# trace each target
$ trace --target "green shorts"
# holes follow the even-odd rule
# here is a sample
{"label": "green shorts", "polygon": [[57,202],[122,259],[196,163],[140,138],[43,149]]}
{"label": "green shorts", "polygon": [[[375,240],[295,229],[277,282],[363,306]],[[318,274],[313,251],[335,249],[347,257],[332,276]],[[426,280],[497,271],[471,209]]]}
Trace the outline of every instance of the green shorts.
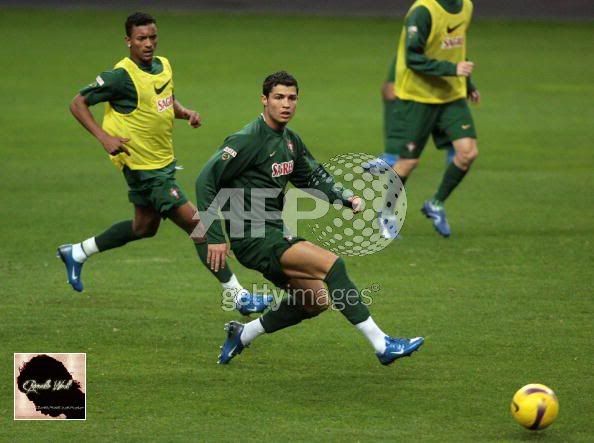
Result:
{"label": "green shorts", "polygon": [[129,188],[128,196],[130,202],[137,206],[146,206],[151,207],[158,211],[164,219],[171,209],[179,207],[186,203],[188,200],[185,194],[176,182],[175,177],[175,161],[162,168],[153,170],[132,170],[125,166],[123,170],[124,175]]}
{"label": "green shorts", "polygon": [[415,159],[419,157],[427,142],[429,135],[433,135],[435,143],[438,148],[449,148],[453,141],[466,137],[477,138],[475,126],[467,101],[463,99],[444,104],[429,104],[397,99],[391,112],[391,122],[386,129],[386,150],[403,158]]}
{"label": "green shorts", "polygon": [[242,239],[236,239],[231,241],[231,248],[238,260],[244,267],[258,271],[267,279],[280,288],[286,288],[289,278],[284,274],[280,263],[280,259],[284,252],[293,245],[301,241],[306,241],[303,237],[285,236],[281,227],[271,226],[266,225],[264,237],[258,238],[247,237]]}

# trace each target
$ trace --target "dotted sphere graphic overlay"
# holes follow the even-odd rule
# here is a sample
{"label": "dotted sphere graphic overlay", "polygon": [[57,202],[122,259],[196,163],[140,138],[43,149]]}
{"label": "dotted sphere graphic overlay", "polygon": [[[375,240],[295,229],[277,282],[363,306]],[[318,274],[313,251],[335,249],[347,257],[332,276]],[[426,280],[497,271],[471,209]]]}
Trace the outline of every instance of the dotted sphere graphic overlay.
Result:
{"label": "dotted sphere graphic overlay", "polygon": [[[334,179],[337,189],[350,191],[364,200],[364,210],[354,215],[350,208],[343,206],[340,200],[331,203],[326,216],[307,224],[313,236],[313,242],[339,255],[354,256],[364,256],[380,251],[390,244],[395,238],[385,238],[381,235],[379,216],[383,220],[389,230],[397,234],[403,226],[407,207],[406,194],[403,184],[391,167],[375,156],[364,153],[350,153],[337,156],[324,163],[323,167]],[[327,176],[320,175],[314,178],[312,185],[316,185],[323,180],[328,180]]]}

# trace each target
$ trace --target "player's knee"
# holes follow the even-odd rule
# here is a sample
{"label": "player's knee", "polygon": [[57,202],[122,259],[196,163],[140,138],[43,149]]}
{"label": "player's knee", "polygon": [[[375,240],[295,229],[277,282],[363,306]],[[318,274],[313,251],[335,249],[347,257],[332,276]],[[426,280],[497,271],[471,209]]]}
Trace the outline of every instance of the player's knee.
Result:
{"label": "player's knee", "polygon": [[319,315],[323,312],[328,309],[329,305],[330,304],[315,304],[317,305],[312,305],[302,306],[302,308],[303,312],[306,317],[307,318],[311,318],[315,317]]}
{"label": "player's knee", "polygon": [[468,158],[470,162],[471,163],[475,161],[479,154],[478,148],[475,141],[472,147],[468,154]]}
{"label": "player's knee", "polygon": [[467,150],[461,152],[459,157],[460,163],[464,166],[469,167],[475,160],[478,156],[478,150],[476,147],[472,147]]}
{"label": "player's knee", "polygon": [[137,227],[134,227],[133,231],[136,236],[140,238],[149,238],[153,237],[157,234],[158,230],[158,226],[141,226]]}
{"label": "player's knee", "polygon": [[408,177],[412,171],[416,168],[419,163],[419,159],[399,159],[399,161],[395,164],[394,169],[397,175],[401,177]]}
{"label": "player's knee", "polygon": [[478,149],[476,144],[476,140],[472,139],[468,139],[466,142],[458,146],[456,150],[456,155],[457,163],[464,168],[468,168],[475,160],[478,156]]}

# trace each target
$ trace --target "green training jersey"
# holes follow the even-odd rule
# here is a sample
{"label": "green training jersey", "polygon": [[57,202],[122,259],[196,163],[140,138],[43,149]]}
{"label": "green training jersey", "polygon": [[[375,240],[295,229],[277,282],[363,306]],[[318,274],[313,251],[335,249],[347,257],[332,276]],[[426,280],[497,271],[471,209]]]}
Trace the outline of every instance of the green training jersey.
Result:
{"label": "green training jersey", "polygon": [[[252,236],[252,225],[283,228],[283,222],[279,219],[267,219],[264,215],[272,212],[281,213],[283,208],[284,193],[289,182],[299,188],[317,189],[327,196],[331,204],[338,200],[350,207],[348,200],[352,192],[338,188],[331,176],[313,157],[298,135],[287,127],[280,132],[268,127],[262,115],[238,132],[228,137],[206,164],[197,178],[196,184],[197,206],[204,221],[207,210],[211,219],[215,217],[214,211],[219,207],[224,212],[231,210],[225,218],[225,226],[231,241]],[[243,232],[236,232],[230,224],[231,220],[243,215],[234,213],[229,201],[220,203],[215,200],[220,189],[233,189],[234,195],[242,199],[244,211],[252,214],[243,218]],[[219,222],[213,222],[207,232],[207,239],[210,244],[225,243],[225,237]],[[263,207],[252,200],[252,192],[258,193],[262,190],[268,191],[278,190],[278,194],[272,191],[265,200],[259,198],[257,202],[264,202]]]}

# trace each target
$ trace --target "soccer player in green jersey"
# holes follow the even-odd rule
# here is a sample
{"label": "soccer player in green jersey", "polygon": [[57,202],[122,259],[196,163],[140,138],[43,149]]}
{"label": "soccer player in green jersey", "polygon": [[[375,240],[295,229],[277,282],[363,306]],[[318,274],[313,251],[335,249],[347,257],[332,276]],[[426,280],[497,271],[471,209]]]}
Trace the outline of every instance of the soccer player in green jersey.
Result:
{"label": "soccer player in green jersey", "polygon": [[[389,66],[388,73],[386,78],[381,87],[381,95],[383,103],[384,154],[378,157],[392,167],[395,163],[398,157],[397,150],[392,138],[387,136],[393,132],[394,118],[393,114],[397,97],[395,91],[395,80],[396,58],[393,58]],[[432,137],[436,148],[440,150],[447,150],[446,155],[446,164],[449,164],[453,159],[455,152],[453,145],[446,134],[435,129],[432,133]]]}
{"label": "soccer player in green jersey", "polygon": [[[337,187],[331,177],[313,157],[299,136],[286,126],[295,114],[299,91],[296,79],[282,70],[264,79],[261,100],[264,109],[262,115],[238,132],[229,136],[206,164],[196,180],[197,206],[205,225],[208,248],[208,259],[213,271],[223,267],[228,248],[217,211],[223,209],[224,223],[234,255],[244,266],[258,271],[280,288],[288,289],[289,296],[262,316],[246,324],[231,322],[226,325],[227,337],[219,356],[219,363],[226,364],[261,334],[272,333],[318,315],[332,303],[369,340],[382,364],[386,365],[417,350],[423,344],[423,338],[406,339],[388,337],[374,322],[355,285],[348,276],[344,260],[333,253],[288,232],[282,220],[273,216],[282,212],[285,189],[290,181],[295,187],[321,192],[333,203],[339,202],[357,212],[362,209],[362,200],[351,192]],[[239,211],[233,198],[240,198]],[[220,197],[224,190],[231,200]],[[268,197],[254,199],[255,195]]]}
{"label": "soccer player in green jersey", "polygon": [[[384,162],[392,168],[398,159],[398,148],[394,138],[388,135],[394,133],[395,121],[395,110],[397,99],[395,91],[395,83],[396,57],[390,63],[387,77],[381,88],[381,94],[383,102],[384,140],[384,153],[377,158]],[[431,134],[436,148],[440,150],[446,150],[446,168],[453,160],[455,154],[455,150],[447,134],[436,128]],[[379,219],[379,224],[383,238],[395,238],[397,235],[394,229],[396,225],[396,215],[389,215],[383,214]],[[375,163],[371,163],[369,167],[373,167]]]}
{"label": "soccer player in green jersey", "polygon": [[426,201],[421,209],[424,215],[432,220],[434,228],[441,236],[450,237],[451,230],[446,218],[444,202],[463,179],[478,154],[475,126],[466,100],[479,103],[481,94],[466,81],[473,71],[474,64],[466,59],[466,33],[471,21],[473,6],[471,0],[417,0],[411,7],[406,17],[398,46],[395,93],[397,97],[393,110],[394,124],[387,136],[399,156],[393,168],[404,183],[416,167],[429,135],[436,130],[444,134],[456,149],[454,159],[447,168],[437,191],[432,199]]}
{"label": "soccer player in green jersey", "polygon": [[[82,266],[91,255],[122,246],[133,241],[154,236],[157,232],[162,219],[168,218],[190,235],[197,226],[196,209],[175,180],[176,165],[172,141],[173,120],[186,119],[191,127],[198,128],[201,124],[200,115],[195,111],[184,107],[174,94],[173,73],[169,61],[164,57],[154,56],[158,42],[156,21],[150,14],[136,13],[128,17],[125,24],[126,35],[125,40],[129,49],[129,55],[116,64],[114,69],[100,73],[93,84],[81,90],[71,103],[70,109],[75,117],[101,144],[115,166],[122,171],[129,188],[129,200],[134,206],[134,219],[116,223],[102,233],[75,244],[62,245],[58,249],[58,255],[65,263],[69,284],[77,291],[83,291],[81,276]],[[212,272],[225,289],[235,292],[238,308],[245,313],[263,311],[268,298],[250,295],[241,285],[228,266]],[[101,102],[106,104],[102,126],[96,122],[88,107]],[[207,252],[205,238],[193,238],[199,256],[205,265]]]}

